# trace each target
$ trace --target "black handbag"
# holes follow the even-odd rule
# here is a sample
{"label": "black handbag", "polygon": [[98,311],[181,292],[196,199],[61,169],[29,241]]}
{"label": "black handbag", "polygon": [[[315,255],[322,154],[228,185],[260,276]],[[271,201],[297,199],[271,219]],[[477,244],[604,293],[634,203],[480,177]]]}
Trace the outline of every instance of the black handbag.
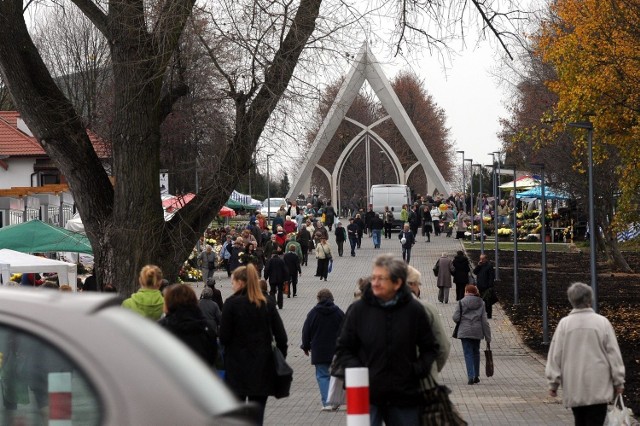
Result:
{"label": "black handbag", "polygon": [[290,390],[292,382],[293,370],[287,363],[283,354],[277,347],[274,338],[272,342],[274,365],[276,375],[275,382],[275,391],[274,396],[278,399],[290,396]]}
{"label": "black handbag", "polygon": [[422,399],[420,420],[422,426],[466,426],[468,423],[462,418],[449,398],[451,391],[448,387],[439,384],[430,376],[421,381],[421,393]]}

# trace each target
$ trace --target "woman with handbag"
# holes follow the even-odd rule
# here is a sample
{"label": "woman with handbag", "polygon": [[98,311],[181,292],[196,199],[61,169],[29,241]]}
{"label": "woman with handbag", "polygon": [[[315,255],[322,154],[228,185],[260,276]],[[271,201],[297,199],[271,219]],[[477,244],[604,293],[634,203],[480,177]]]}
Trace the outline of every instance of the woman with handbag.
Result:
{"label": "woman with handbag", "polygon": [[320,240],[316,247],[316,256],[318,264],[318,273],[321,280],[327,281],[328,273],[328,269],[329,263],[332,259],[331,247],[327,240],[327,236],[321,235]]}
{"label": "woman with handbag", "polygon": [[233,295],[226,300],[223,308],[220,331],[220,340],[225,348],[224,362],[226,373],[225,379],[228,385],[240,399],[257,403],[261,407],[260,423],[261,425],[268,396],[278,396],[277,379],[274,351],[271,342],[275,340],[276,347],[286,358],[287,352],[287,334],[273,300],[267,297],[260,288],[258,275],[255,267],[250,264],[236,268],[232,275],[232,287]]}
{"label": "woman with handbag", "polygon": [[488,345],[491,341],[491,332],[485,309],[484,302],[480,296],[476,286],[470,284],[465,287],[464,298],[458,302],[452,318],[456,324],[457,334],[453,336],[461,340],[467,372],[469,385],[479,383],[480,367],[480,341],[484,338]]}

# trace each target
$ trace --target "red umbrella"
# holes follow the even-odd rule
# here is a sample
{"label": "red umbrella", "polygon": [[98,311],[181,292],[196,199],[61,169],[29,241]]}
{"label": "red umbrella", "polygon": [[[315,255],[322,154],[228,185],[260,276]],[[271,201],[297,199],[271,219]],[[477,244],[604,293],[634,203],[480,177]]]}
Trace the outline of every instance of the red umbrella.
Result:
{"label": "red umbrella", "polygon": [[236,214],[234,210],[228,207],[224,206],[220,209],[219,214],[220,216],[225,217],[234,217]]}

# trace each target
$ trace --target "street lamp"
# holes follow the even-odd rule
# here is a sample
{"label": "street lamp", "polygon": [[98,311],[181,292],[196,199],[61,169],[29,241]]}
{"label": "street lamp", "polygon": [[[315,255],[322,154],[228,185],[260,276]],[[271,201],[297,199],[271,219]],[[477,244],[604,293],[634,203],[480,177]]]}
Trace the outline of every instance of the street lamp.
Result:
{"label": "street lamp", "polygon": [[492,170],[493,180],[492,178],[494,201],[494,251],[495,273],[495,281],[500,281],[499,274],[499,252],[498,229],[498,197],[498,170],[496,165],[495,156],[497,152],[494,152],[487,154],[492,156]]}
{"label": "street lamp", "polygon": [[[463,159],[463,174],[464,172],[464,162],[470,162],[470,170],[471,174],[470,179],[470,209],[472,226],[471,235],[471,242],[473,243],[475,242],[474,221],[475,213],[474,215],[473,196],[473,159]],[[466,201],[466,195],[465,198]]]}
{"label": "street lamp", "polygon": [[548,306],[547,299],[547,272],[546,249],[546,222],[545,218],[546,214],[545,183],[545,167],[543,163],[531,163],[531,167],[539,167],[541,170],[541,235],[542,251],[541,255],[542,271],[542,303],[543,325],[543,344],[549,344],[548,327],[548,314],[547,310]]}
{"label": "street lamp", "polygon": [[455,152],[458,153],[462,154],[462,169],[463,189],[463,209],[466,213],[466,188],[465,165],[465,159],[464,152],[463,150],[459,150]]}
{"label": "street lamp", "polygon": [[484,221],[483,219],[484,215],[482,202],[483,190],[483,179],[482,164],[472,164],[472,167],[476,166],[480,168],[480,177],[479,181],[480,181],[479,185],[480,207],[479,212],[480,210],[480,234],[481,250],[481,254],[484,254]]}
{"label": "street lamp", "polygon": [[384,151],[382,150],[379,151],[381,162],[382,180],[382,184],[386,183],[385,182],[385,176],[384,163],[384,159],[383,154],[384,156]]}
{"label": "street lamp", "polygon": [[568,126],[587,130],[588,150],[588,194],[589,202],[588,206],[589,214],[589,229],[590,251],[590,263],[591,285],[593,294],[592,305],[595,312],[598,312],[598,292],[596,264],[596,249],[595,240],[596,230],[595,226],[594,203],[593,165],[593,153],[592,142],[594,127],[590,121],[576,122],[568,123]]}
{"label": "street lamp", "polygon": [[271,224],[270,216],[271,212],[270,191],[270,177],[269,158],[274,155],[272,154],[267,154],[267,207],[267,226],[270,226]]}
{"label": "street lamp", "polygon": [[513,169],[513,198],[514,202],[513,211],[513,233],[514,235],[513,240],[514,244],[513,263],[514,300],[514,305],[517,305],[519,303],[518,280],[518,246],[517,223],[517,196],[516,167],[514,164]]}

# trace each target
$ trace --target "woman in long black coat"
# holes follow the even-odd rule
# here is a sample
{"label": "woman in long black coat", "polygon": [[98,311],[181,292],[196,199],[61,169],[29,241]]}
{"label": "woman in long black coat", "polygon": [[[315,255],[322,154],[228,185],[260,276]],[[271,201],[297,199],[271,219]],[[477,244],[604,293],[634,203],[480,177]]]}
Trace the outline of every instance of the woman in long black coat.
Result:
{"label": "woman in long black coat", "polygon": [[234,294],[226,300],[223,308],[220,331],[220,340],[226,349],[224,359],[226,374],[226,382],[240,399],[258,403],[262,410],[262,419],[268,396],[275,395],[275,367],[271,343],[273,335],[277,346],[286,358],[287,352],[287,335],[280,317],[273,301],[262,292],[255,267],[250,264],[236,268],[232,275],[232,289]]}
{"label": "woman in long black coat", "polygon": [[470,283],[469,280],[469,274],[471,270],[469,260],[466,256],[463,251],[457,251],[457,255],[453,259],[452,263],[455,269],[453,276],[453,281],[456,286],[456,300],[458,301],[464,298],[464,290],[466,285]]}
{"label": "woman in long black coat", "polygon": [[187,285],[176,284],[168,287],[164,294],[164,309],[166,316],[157,322],[169,331],[189,347],[210,367],[214,368],[217,356],[217,334],[214,325],[208,323],[200,309],[196,295],[193,289]]}

